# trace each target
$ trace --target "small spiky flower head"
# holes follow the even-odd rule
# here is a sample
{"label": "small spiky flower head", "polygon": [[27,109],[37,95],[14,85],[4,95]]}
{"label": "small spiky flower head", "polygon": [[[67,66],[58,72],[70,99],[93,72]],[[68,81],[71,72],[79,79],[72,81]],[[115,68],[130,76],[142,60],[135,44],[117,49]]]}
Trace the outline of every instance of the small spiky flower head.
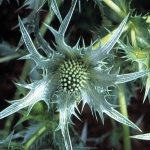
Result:
{"label": "small spiky flower head", "polygon": [[[138,71],[142,71],[149,70],[149,62],[150,58],[149,45],[138,42],[138,45],[134,46],[133,46],[128,42],[130,41],[127,41],[127,45],[122,42],[123,41],[118,41],[119,47],[117,48],[120,48],[125,51],[126,56],[123,56],[123,58],[127,58],[127,61],[135,62],[137,63],[137,67],[136,67]],[[142,79],[143,87],[145,86],[145,92],[143,102],[145,101],[147,96],[148,96],[149,102],[150,100],[149,95],[148,95],[150,88],[150,75],[149,73],[145,79],[145,77]]]}
{"label": "small spiky flower head", "polygon": [[58,31],[47,25],[46,25],[48,29],[52,32],[55,38],[56,46],[56,51],[53,50],[42,37],[40,33],[36,33],[36,37],[38,42],[43,50],[47,56],[42,56],[36,49],[32,41],[20,18],[19,23],[21,32],[25,43],[28,49],[29,54],[21,58],[24,59],[33,59],[36,64],[35,68],[42,69],[43,71],[43,78],[38,81],[34,81],[33,83],[24,85],[18,84],[19,85],[30,90],[28,94],[23,98],[19,100],[11,101],[11,105],[0,113],[0,119],[1,119],[16,112],[25,107],[29,106],[28,112],[29,114],[34,104],[42,100],[47,104],[49,111],[56,110],[59,114],[59,125],[57,129],[58,131],[60,129],[64,138],[65,146],[67,150],[72,150],[72,147],[68,129],[68,124],[72,123],[70,118],[72,114],[78,117],[75,111],[80,101],[83,101],[83,108],[86,103],[90,106],[92,111],[96,114],[97,111],[100,116],[103,123],[104,121],[103,112],[105,113],[114,119],[135,129],[140,130],[137,126],[114,109],[116,106],[108,103],[106,99],[108,87],[113,86],[120,83],[124,83],[138,78],[147,74],[150,71],[141,72],[137,72],[128,74],[118,75],[118,72],[114,74],[110,74],[111,69],[103,70],[103,59],[110,56],[109,53],[119,38],[122,32],[122,30],[128,18],[128,15],[121,23],[116,31],[106,43],[102,47],[101,45],[95,50],[93,50],[93,42],[90,46],[86,47],[79,48],[79,40],[74,47],[71,47],[65,43],[64,36],[76,4],[77,0],[72,0],[72,4],[70,9],[63,21],[62,21]]}

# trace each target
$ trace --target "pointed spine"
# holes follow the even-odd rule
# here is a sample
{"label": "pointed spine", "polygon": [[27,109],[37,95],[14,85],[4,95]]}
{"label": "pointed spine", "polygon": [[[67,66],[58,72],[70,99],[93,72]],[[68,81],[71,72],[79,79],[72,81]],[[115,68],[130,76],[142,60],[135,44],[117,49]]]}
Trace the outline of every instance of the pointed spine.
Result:
{"label": "pointed spine", "polygon": [[19,21],[20,29],[25,43],[27,47],[29,52],[30,52],[33,57],[34,55],[35,60],[33,61],[38,62],[41,58],[41,56],[37,51],[28,33],[24,26],[22,21],[21,21],[20,17],[18,17]]}
{"label": "pointed spine", "polygon": [[125,25],[128,19],[128,15],[129,16],[128,14],[121,23],[116,31],[110,38],[102,47],[100,43],[99,47],[95,50],[94,50],[90,53],[88,57],[89,57],[88,59],[92,62],[93,60],[93,63],[98,62],[96,61],[101,60],[105,58],[111,50],[116,43],[120,37],[122,33],[123,29],[123,28]]}
{"label": "pointed spine", "polygon": [[[150,74],[148,74],[146,82],[145,91],[143,102],[144,103],[146,99],[146,98],[148,95],[150,88]],[[150,101],[150,100],[149,99],[149,101]]]}
{"label": "pointed spine", "polygon": [[49,100],[51,95],[53,91],[53,89],[51,89],[51,92],[49,88],[50,81],[48,82],[49,81],[40,80],[39,82],[35,82],[35,86],[34,84],[33,87],[30,91],[24,98],[10,102],[13,105],[11,105],[2,111],[0,113],[0,119],[4,118],[28,106],[34,105],[36,103],[41,100],[44,100],[48,107],[49,110]]}
{"label": "pointed spine", "polygon": [[19,22],[20,28],[23,38],[28,50],[28,51],[31,53],[21,58],[27,59],[31,59],[30,58],[34,60],[36,62],[36,66],[43,69],[43,68],[47,68],[50,63],[51,60],[48,58],[46,58],[41,55],[40,54],[36,49],[26,29],[23,24],[23,23],[20,18],[19,16]]}
{"label": "pointed spine", "polygon": [[145,71],[141,72],[138,72],[126,74],[121,75],[117,75],[116,79],[115,84],[125,83],[130,81],[135,80],[138,78],[142,77],[148,74],[149,72],[150,74],[150,71]]}
{"label": "pointed spine", "polygon": [[122,33],[123,29],[123,28],[125,25],[128,19],[129,15],[127,15],[124,19],[119,26],[117,30],[111,37],[100,49],[101,49],[101,53],[105,53],[108,54],[109,52],[113,47],[116,43],[120,37]]}
{"label": "pointed spine", "polygon": [[64,35],[67,29],[68,25],[70,21],[75,7],[77,0],[73,0],[71,6],[71,7],[68,13],[62,22],[60,27],[59,29],[59,33],[63,38],[64,36]]}
{"label": "pointed spine", "polygon": [[76,4],[77,0],[72,0],[71,7],[68,13],[64,19],[61,23],[61,24],[58,31],[57,31],[51,27],[45,24],[47,27],[53,34],[55,38],[55,40],[57,44],[56,43],[56,48],[59,52],[63,54],[67,57],[74,57],[74,52],[73,52],[71,47],[66,44],[64,39],[65,33],[69,24],[71,18]]}
{"label": "pointed spine", "polygon": [[106,114],[115,120],[126,125],[131,127],[142,132],[140,129],[141,128],[139,128],[133,123],[128,119],[121,114],[117,111],[115,109],[111,108],[112,109],[107,109],[107,111],[104,111]]}
{"label": "pointed spine", "polygon": [[51,7],[55,13],[58,18],[60,22],[62,22],[62,18],[58,8],[58,6],[56,2],[56,0],[52,0],[51,3]]}

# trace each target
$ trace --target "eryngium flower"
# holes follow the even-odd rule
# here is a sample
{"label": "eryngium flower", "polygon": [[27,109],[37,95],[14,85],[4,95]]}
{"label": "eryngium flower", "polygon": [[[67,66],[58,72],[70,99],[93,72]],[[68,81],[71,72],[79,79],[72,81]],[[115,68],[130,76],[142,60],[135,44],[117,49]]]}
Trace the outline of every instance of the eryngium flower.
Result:
{"label": "eryngium flower", "polygon": [[113,86],[120,83],[124,83],[136,79],[149,73],[149,71],[139,72],[132,73],[119,75],[118,72],[114,74],[110,74],[110,69],[103,69],[104,62],[103,61],[105,57],[110,57],[109,53],[121,35],[123,28],[127,22],[128,16],[121,23],[116,31],[111,37],[104,45],[100,46],[95,50],[93,50],[93,42],[89,47],[84,46],[80,48],[78,43],[73,47],[71,47],[65,43],[64,36],[76,4],[77,0],[73,0],[71,7],[68,13],[62,22],[60,26],[58,31],[47,25],[46,25],[48,29],[52,32],[55,38],[56,46],[56,51],[53,50],[42,37],[40,33],[34,33],[40,46],[43,50],[47,56],[42,56],[37,50],[34,45],[26,29],[23,24],[20,18],[19,23],[22,36],[29,52],[29,54],[21,58],[24,59],[32,59],[35,61],[36,65],[34,69],[41,69],[43,72],[42,79],[29,84],[21,85],[23,84],[17,84],[30,90],[28,94],[23,98],[18,100],[10,101],[11,105],[7,108],[0,112],[0,119],[8,116],[28,106],[28,114],[36,102],[43,100],[47,104],[49,112],[56,110],[59,114],[59,125],[57,129],[60,129],[64,138],[65,146],[67,150],[71,150],[72,148],[71,142],[68,129],[68,124],[71,123],[71,115],[79,116],[74,112],[78,105],[82,100],[83,104],[83,108],[86,102],[94,113],[98,112],[103,123],[104,123],[103,113],[105,113],[112,118],[122,123],[138,130],[140,130],[137,126],[114,109],[116,106],[111,104],[107,102],[106,97],[108,92],[108,87]]}

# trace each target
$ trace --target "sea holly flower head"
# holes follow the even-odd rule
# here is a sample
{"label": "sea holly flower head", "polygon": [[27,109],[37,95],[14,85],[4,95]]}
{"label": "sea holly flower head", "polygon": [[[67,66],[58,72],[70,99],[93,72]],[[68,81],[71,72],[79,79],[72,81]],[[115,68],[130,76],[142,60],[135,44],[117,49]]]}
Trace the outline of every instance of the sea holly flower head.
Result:
{"label": "sea holly flower head", "polygon": [[121,35],[123,28],[127,22],[128,16],[123,20],[116,31],[111,37],[104,45],[100,45],[93,51],[93,43],[88,46],[79,47],[79,40],[74,47],[70,47],[64,40],[66,31],[74,10],[77,0],[73,0],[70,9],[68,13],[61,23],[58,31],[51,27],[45,24],[47,27],[54,35],[56,44],[55,45],[56,50],[53,50],[49,45],[48,47],[46,42],[38,31],[35,35],[37,39],[38,43],[43,50],[47,56],[44,56],[38,52],[33,43],[29,35],[20,18],[19,19],[19,24],[22,36],[29,52],[29,54],[20,59],[31,59],[35,61],[36,65],[34,69],[41,69],[43,72],[41,80],[35,81],[30,84],[24,84],[26,85],[18,84],[19,86],[29,89],[29,93],[23,98],[18,100],[10,101],[11,105],[2,111],[0,113],[0,119],[8,116],[28,106],[28,114],[32,109],[32,108],[36,103],[40,101],[44,101],[48,108],[48,112],[56,110],[59,114],[59,124],[56,130],[61,130],[64,140],[66,150],[71,150],[72,146],[69,134],[68,128],[68,124],[72,123],[71,119],[71,115],[78,117],[75,111],[78,105],[82,100],[83,106],[87,103],[90,107],[92,111],[96,114],[97,111],[100,116],[103,123],[104,123],[103,113],[105,113],[112,118],[135,129],[140,130],[136,125],[122,115],[115,109],[117,106],[111,104],[107,102],[106,98],[109,92],[108,89],[111,86],[116,86],[116,84],[125,83],[143,76],[149,73],[149,71],[139,72],[132,73],[119,75],[119,71],[114,74],[111,74],[111,68],[104,69],[105,62],[103,62],[104,58],[110,57],[109,53]]}
{"label": "sea holly flower head", "polygon": [[132,46],[129,41],[130,40],[127,40],[127,44],[124,44],[120,39],[118,42],[119,46],[115,48],[119,49],[124,50],[125,54],[126,55],[121,58],[126,58],[126,62],[127,61],[135,62],[143,64],[143,66],[139,68],[138,72],[139,71],[142,71],[146,69],[148,69],[149,65],[149,46],[145,44],[142,44],[142,46],[136,45],[138,46]]}

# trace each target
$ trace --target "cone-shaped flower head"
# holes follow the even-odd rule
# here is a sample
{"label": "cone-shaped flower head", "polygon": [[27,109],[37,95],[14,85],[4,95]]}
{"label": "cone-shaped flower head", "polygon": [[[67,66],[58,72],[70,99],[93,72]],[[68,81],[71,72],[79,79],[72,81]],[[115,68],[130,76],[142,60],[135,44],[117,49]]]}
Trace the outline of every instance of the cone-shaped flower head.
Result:
{"label": "cone-shaped flower head", "polygon": [[64,37],[70,20],[72,16],[77,0],[72,0],[72,4],[70,9],[63,21],[62,21],[58,31],[47,25],[46,25],[48,29],[52,32],[55,38],[56,46],[56,52],[51,48],[39,33],[36,33],[36,37],[38,42],[40,46],[43,50],[47,56],[42,56],[37,50],[34,45],[20,18],[19,23],[22,36],[29,52],[29,54],[21,58],[24,59],[32,59],[35,61],[36,65],[34,69],[43,69],[43,78],[38,81],[34,81],[33,83],[24,85],[18,84],[23,87],[31,90],[23,99],[12,101],[10,106],[1,112],[0,113],[0,119],[1,119],[16,112],[25,107],[29,106],[28,113],[34,104],[41,100],[45,101],[49,109],[49,113],[51,111],[51,107],[55,107],[56,111],[59,112],[59,125],[57,129],[62,131],[62,134],[64,138],[65,146],[67,150],[71,150],[72,148],[71,142],[68,130],[68,124],[72,123],[70,117],[74,115],[78,117],[75,111],[79,102],[82,101],[83,103],[83,107],[87,103],[95,114],[97,111],[101,118],[104,123],[103,112],[105,113],[114,119],[135,129],[140,130],[137,126],[114,109],[116,106],[108,103],[106,99],[108,87],[113,86],[120,83],[124,83],[138,78],[147,74],[149,71],[118,75],[119,72],[112,74],[110,73],[110,69],[104,70],[103,64],[103,59],[110,56],[109,53],[121,35],[123,28],[127,22],[128,16],[121,23],[116,31],[106,43],[102,47],[101,45],[95,50],[93,50],[93,42],[89,47],[82,46],[84,47],[79,48],[79,42],[73,47],[71,47],[65,43]]}

